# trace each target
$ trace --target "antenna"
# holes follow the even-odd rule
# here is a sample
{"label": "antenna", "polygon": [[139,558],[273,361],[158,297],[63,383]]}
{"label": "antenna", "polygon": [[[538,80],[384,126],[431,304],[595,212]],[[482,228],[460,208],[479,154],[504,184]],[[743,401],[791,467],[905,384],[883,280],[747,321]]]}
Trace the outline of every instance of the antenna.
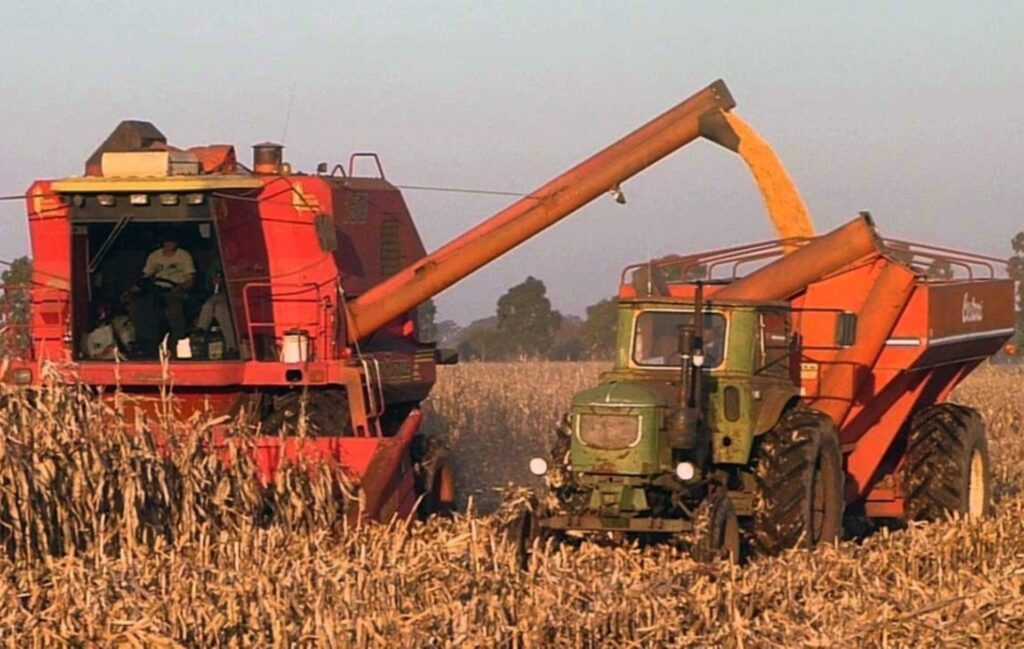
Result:
{"label": "antenna", "polygon": [[290,86],[289,96],[283,130],[280,142],[283,144],[286,143],[286,138],[290,121],[296,86],[296,82],[293,80]]}

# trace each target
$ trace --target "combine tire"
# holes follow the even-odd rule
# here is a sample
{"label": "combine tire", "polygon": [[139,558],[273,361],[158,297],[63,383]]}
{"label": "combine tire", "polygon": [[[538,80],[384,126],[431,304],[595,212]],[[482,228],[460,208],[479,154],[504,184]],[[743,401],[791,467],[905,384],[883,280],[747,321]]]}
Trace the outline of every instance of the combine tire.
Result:
{"label": "combine tire", "polygon": [[271,437],[284,433],[288,435],[297,435],[300,429],[300,415],[305,413],[306,432],[307,436],[349,436],[351,432],[351,421],[346,393],[341,390],[309,390],[305,395],[300,391],[292,391],[274,399],[272,410],[262,421],[262,433]]}
{"label": "combine tire", "polygon": [[972,518],[981,518],[991,513],[990,464],[984,422],[977,411],[957,404],[946,403],[932,406],[918,413],[912,420],[902,479],[904,487],[906,516],[908,520],[940,520],[950,513],[962,514]]}
{"label": "combine tire", "polygon": [[694,528],[691,552],[695,559],[702,562],[709,562],[719,559],[725,559],[733,563],[740,563],[741,550],[739,526],[735,508],[725,489],[714,489],[700,504],[694,514],[693,521]]}
{"label": "combine tire", "polygon": [[418,435],[413,439],[411,451],[414,467],[416,493],[421,498],[417,513],[421,521],[433,515],[450,516],[455,512],[455,492],[454,475],[450,464],[447,459],[447,449],[443,443],[433,437]]}
{"label": "combine tire", "polygon": [[773,429],[760,438],[756,455],[755,474],[758,490],[753,532],[755,543],[761,551],[772,554],[794,547],[811,548],[823,543],[831,543],[841,536],[844,510],[844,475],[842,457],[835,427],[830,418],[819,412],[806,409],[796,409],[786,414]]}

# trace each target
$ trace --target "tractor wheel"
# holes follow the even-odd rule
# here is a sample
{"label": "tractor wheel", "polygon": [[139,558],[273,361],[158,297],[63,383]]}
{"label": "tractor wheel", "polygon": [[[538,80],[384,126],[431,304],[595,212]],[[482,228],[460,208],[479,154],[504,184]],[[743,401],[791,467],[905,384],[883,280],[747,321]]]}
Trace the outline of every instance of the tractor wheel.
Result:
{"label": "tractor wheel", "polygon": [[741,556],[741,545],[738,518],[732,501],[726,489],[715,489],[700,503],[693,516],[694,531],[691,552],[695,559],[702,562],[709,562],[719,559],[725,559],[733,563],[739,563]]}
{"label": "tractor wheel", "polygon": [[832,542],[841,536],[845,503],[843,462],[835,426],[829,417],[819,412],[806,409],[796,409],[784,415],[774,428],[759,439],[756,454],[755,478],[758,486],[753,529],[754,540],[760,550],[772,554],[794,547],[810,547]]}
{"label": "tractor wheel", "polygon": [[902,478],[904,492],[906,518],[910,520],[934,520],[943,518],[947,513],[963,514],[971,518],[981,518],[991,513],[991,469],[984,422],[977,411],[957,404],[946,403],[932,406],[918,413],[912,420]]}
{"label": "tractor wheel", "polygon": [[522,570],[528,569],[530,559],[533,553],[534,543],[540,536],[540,528],[536,512],[531,509],[524,509],[509,525],[506,533],[509,540],[514,545],[518,567]]}
{"label": "tractor wheel", "polygon": [[535,543],[542,547],[550,539],[557,540],[561,537],[552,531],[541,526],[540,521],[544,514],[540,505],[535,497],[531,497],[518,508],[518,512],[505,523],[504,533],[506,540],[513,545],[518,567],[522,570],[527,570],[534,551]]}

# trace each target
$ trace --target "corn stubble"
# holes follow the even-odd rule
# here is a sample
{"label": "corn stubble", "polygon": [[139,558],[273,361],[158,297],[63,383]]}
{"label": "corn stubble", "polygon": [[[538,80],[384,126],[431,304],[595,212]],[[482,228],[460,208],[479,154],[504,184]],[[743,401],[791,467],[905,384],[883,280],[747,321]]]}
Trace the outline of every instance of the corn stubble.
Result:
{"label": "corn stubble", "polygon": [[[10,646],[492,646],[904,646],[908,645],[1017,646],[1024,637],[1024,466],[1022,372],[986,367],[959,389],[957,399],[981,410],[989,423],[998,516],[979,522],[956,520],[891,532],[884,528],[860,542],[754,561],[744,567],[698,564],[671,546],[621,547],[590,543],[538,549],[525,572],[518,568],[516,550],[505,539],[504,526],[525,499],[522,490],[509,490],[498,510],[421,523],[351,526],[343,514],[354,502],[324,469],[293,466],[279,474],[272,499],[256,486],[243,444],[229,465],[210,452],[210,426],[199,418],[177,425],[171,453],[156,453],[144,435],[117,432],[145,430],[151,422],[122,420],[117,409],[74,390],[47,390],[30,402],[8,394],[0,413],[0,642]],[[461,489],[470,494],[471,512],[488,511],[497,505],[494,488],[512,482],[533,484],[524,466],[530,455],[547,452],[550,431],[573,391],[593,381],[600,367],[587,364],[472,364],[446,369],[428,407],[429,428],[449,438]]]}

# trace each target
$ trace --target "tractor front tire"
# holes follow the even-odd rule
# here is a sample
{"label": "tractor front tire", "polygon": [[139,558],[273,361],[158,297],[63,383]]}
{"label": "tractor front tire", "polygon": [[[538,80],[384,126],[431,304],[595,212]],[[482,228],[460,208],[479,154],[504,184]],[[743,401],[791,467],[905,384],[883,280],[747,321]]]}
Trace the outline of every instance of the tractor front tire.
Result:
{"label": "tractor front tire", "polygon": [[965,515],[971,518],[980,518],[991,514],[991,469],[984,422],[979,413],[973,409],[952,403],[945,403],[928,407],[917,414],[912,421],[902,476],[904,491],[905,515],[908,520],[939,520],[951,513]]}
{"label": "tractor front tire", "polygon": [[794,547],[812,548],[820,544],[831,543],[841,537],[845,504],[843,461],[835,425],[827,415],[814,410],[799,408],[785,414],[774,428],[759,438],[755,458],[755,477],[758,489],[755,507],[753,534],[757,549],[772,555]]}
{"label": "tractor front tire", "polygon": [[714,488],[695,510],[693,517],[693,539],[691,547],[691,555],[699,562],[711,562],[718,559],[724,559],[734,563],[739,563],[741,558],[741,543],[738,519],[735,508],[725,488]]}

